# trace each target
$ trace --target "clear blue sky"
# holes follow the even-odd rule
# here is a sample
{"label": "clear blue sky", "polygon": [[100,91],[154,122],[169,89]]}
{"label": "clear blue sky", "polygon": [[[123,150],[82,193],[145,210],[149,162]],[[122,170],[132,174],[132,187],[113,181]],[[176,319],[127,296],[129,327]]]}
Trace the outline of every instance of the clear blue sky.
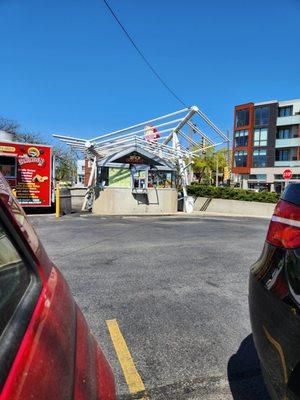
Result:
{"label": "clear blue sky", "polygon": [[[42,133],[49,140],[53,132],[87,138],[181,108],[148,69],[111,16],[101,0],[0,0],[0,27],[1,49],[0,78],[0,115],[19,121],[24,129]],[[135,40],[166,81],[186,103],[198,105],[223,130],[232,129],[233,106],[244,102],[296,98],[300,98],[300,0],[294,0],[209,0],[108,0]]]}

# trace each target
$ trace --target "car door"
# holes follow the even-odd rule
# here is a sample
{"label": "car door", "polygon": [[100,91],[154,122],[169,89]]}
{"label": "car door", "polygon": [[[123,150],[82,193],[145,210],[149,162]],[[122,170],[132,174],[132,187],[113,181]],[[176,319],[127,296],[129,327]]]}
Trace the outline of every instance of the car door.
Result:
{"label": "car door", "polygon": [[59,271],[53,266],[44,249],[22,209],[14,199],[2,178],[0,182],[0,321],[0,400],[52,399],[57,398],[64,400],[73,398],[76,354],[76,306],[68,286]]}

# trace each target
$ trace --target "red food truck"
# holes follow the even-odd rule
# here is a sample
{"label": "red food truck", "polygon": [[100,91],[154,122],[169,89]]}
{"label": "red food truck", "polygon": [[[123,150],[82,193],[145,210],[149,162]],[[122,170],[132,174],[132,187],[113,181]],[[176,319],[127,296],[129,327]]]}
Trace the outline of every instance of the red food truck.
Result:
{"label": "red food truck", "polygon": [[54,170],[51,146],[36,144],[0,141],[0,170],[6,179],[16,195],[20,204],[24,207],[50,207],[54,202]]}

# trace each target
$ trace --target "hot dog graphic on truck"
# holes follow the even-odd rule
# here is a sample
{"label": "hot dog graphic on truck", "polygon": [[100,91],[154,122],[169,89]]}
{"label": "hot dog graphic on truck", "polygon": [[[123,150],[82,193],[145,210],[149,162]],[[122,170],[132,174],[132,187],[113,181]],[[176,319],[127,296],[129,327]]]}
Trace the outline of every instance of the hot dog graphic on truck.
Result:
{"label": "hot dog graphic on truck", "polygon": [[50,146],[36,144],[9,142],[0,142],[0,170],[14,191],[21,205],[26,207],[49,207],[54,200],[53,169],[53,162]]}

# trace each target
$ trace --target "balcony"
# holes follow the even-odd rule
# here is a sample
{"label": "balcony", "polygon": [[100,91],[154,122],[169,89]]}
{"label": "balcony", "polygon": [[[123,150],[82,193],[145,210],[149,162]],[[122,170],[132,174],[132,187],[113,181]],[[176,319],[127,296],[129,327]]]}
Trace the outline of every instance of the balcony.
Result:
{"label": "balcony", "polygon": [[290,116],[282,117],[277,117],[277,126],[282,126],[295,125],[300,124],[300,115],[294,115]]}
{"label": "balcony", "polygon": [[275,167],[300,167],[300,160],[290,160],[286,161],[275,161],[274,164]]}
{"label": "balcony", "polygon": [[[277,148],[283,148],[296,147],[300,147],[300,138],[296,137],[297,138],[280,139],[276,139],[275,146]],[[283,117],[286,118],[290,118],[288,117]]]}

